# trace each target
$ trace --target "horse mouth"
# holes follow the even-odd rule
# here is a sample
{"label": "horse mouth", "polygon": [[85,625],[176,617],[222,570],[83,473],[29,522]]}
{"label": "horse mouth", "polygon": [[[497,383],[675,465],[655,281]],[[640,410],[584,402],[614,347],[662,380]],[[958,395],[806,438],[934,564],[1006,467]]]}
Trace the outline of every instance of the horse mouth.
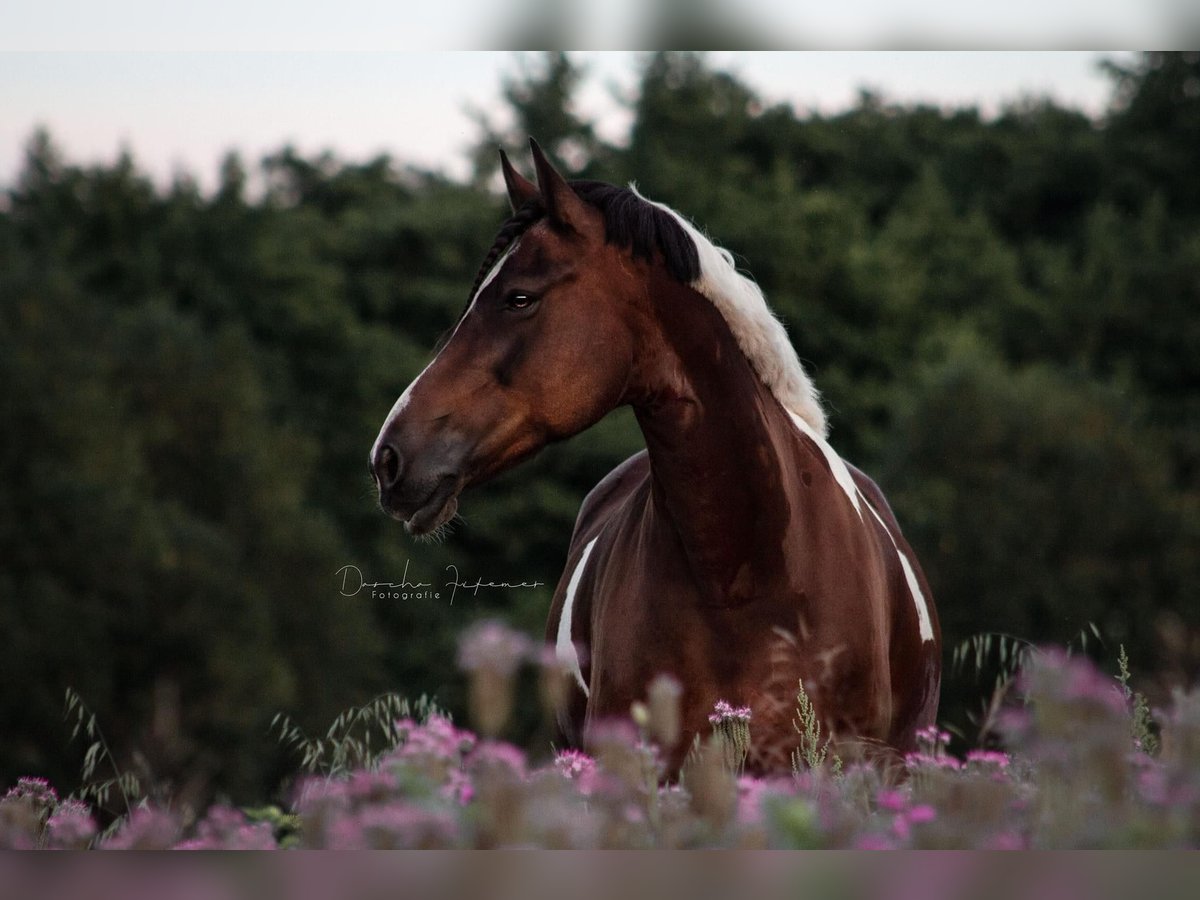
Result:
{"label": "horse mouth", "polygon": [[392,517],[402,521],[409,534],[416,536],[427,535],[451,520],[457,512],[460,480],[456,475],[447,475],[441,478],[431,493],[419,507],[406,518],[400,513],[388,510]]}

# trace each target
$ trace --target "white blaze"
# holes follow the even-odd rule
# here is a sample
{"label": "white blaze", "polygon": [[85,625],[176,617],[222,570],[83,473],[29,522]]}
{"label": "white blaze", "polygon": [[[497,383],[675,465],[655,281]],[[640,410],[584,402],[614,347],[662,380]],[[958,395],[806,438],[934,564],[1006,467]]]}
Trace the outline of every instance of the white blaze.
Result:
{"label": "white blaze", "polygon": [[556,656],[560,663],[568,668],[574,675],[585,696],[590,696],[589,688],[583,679],[579,657],[572,638],[573,605],[576,592],[597,539],[593,538],[585,547],[568,583],[556,636]]}
{"label": "white blaze", "polygon": [[[412,393],[420,380],[437,359],[435,357],[408,386],[396,401],[378,435],[371,452],[371,459],[375,459],[384,435],[393,423],[407,406],[410,401]],[[472,298],[467,310],[459,320],[459,325],[469,315],[478,297],[498,275],[503,266],[520,244],[519,238],[511,244],[497,260],[482,282]]]}

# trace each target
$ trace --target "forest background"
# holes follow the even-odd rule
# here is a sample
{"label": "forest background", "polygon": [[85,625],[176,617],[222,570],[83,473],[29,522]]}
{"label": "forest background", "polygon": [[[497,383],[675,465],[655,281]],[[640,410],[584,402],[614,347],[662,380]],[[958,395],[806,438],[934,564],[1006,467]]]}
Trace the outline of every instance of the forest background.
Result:
{"label": "forest background", "polygon": [[[835,448],[879,480],[928,573],[948,650],[941,719],[969,745],[998,660],[955,670],[949,651],[971,636],[993,632],[1029,642],[1084,643],[1111,671],[1123,643],[1152,701],[1200,668],[1200,127],[1200,54],[1152,54],[1108,66],[1112,100],[1100,117],[1031,97],[987,117],[977,109],[894,104],[870,92],[844,112],[817,115],[763,102],[747,85],[696,55],[661,53],[645,58],[627,136],[606,142],[572,104],[585,76],[568,55],[552,54],[505,86],[511,129],[481,118],[473,176],[459,180],[386,157],[355,161],[283,149],[256,163],[230,153],[212,192],[183,175],[158,184],[127,154],[111,164],[74,165],[43,131],[30,136],[24,169],[0,197],[0,783],[36,773],[66,788],[78,781],[82,750],[63,718],[63,693],[72,687],[97,716],[115,760],[180,796],[272,797],[294,764],[268,727],[279,711],[317,732],[340,710],[386,690],[429,695],[461,715],[465,689],[454,663],[456,636],[475,618],[497,616],[540,635],[580,499],[615,464],[642,446],[627,410],[465,498],[464,521],[444,544],[416,544],[376,508],[365,457],[388,409],[455,318],[507,206],[496,186],[496,145],[520,159],[532,134],[575,176],[627,183],[691,216],[761,284],[828,402]],[[346,597],[346,565],[372,580],[430,582],[439,599]],[[463,581],[543,582],[539,589],[447,590],[452,571]],[[530,710],[509,736],[536,748],[547,743]]]}

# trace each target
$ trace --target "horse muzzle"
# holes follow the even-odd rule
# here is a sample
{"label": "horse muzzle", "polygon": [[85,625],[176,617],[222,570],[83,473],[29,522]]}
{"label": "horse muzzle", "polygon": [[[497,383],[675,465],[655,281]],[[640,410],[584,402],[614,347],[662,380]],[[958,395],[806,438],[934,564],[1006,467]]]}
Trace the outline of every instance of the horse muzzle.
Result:
{"label": "horse muzzle", "polygon": [[381,442],[373,451],[370,461],[370,470],[378,488],[380,508],[391,517],[402,522],[410,533],[418,536],[430,533],[452,519],[458,510],[458,498],[465,481],[452,459],[460,454],[437,454],[435,466],[421,465],[428,455],[420,457],[406,456],[395,442]]}

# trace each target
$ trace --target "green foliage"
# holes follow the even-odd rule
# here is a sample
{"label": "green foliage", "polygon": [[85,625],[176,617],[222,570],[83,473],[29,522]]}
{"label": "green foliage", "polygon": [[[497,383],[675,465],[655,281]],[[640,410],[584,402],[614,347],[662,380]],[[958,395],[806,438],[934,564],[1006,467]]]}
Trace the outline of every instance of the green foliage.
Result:
{"label": "green foliage", "polygon": [[796,699],[796,717],[793,721],[793,727],[800,736],[800,744],[792,753],[791,760],[793,772],[798,774],[805,769],[814,771],[823,770],[828,759],[832,772],[835,776],[841,773],[843,766],[841,758],[835,753],[829,758],[830,736],[822,740],[822,730],[819,717],[800,679]]}
{"label": "green foliage", "polygon": [[1117,680],[1120,684],[1127,703],[1131,709],[1130,729],[1132,738],[1137,749],[1152,756],[1159,752],[1159,740],[1156,734],[1148,700],[1141,692],[1133,690],[1130,685],[1131,675],[1128,656],[1123,645],[1121,644],[1118,659],[1118,673]]}
{"label": "green foliage", "polygon": [[[122,771],[117,761],[113,756],[95,715],[72,688],[68,688],[65,697],[65,718],[74,720],[70,738],[72,742],[82,732],[91,743],[87,747],[82,764],[81,777],[82,785],[77,794],[81,801],[94,803],[100,809],[106,808],[111,794],[114,790],[120,793],[125,815],[132,813],[133,803],[142,796],[142,787],[136,773]],[[96,778],[96,774],[102,765],[111,769],[111,777],[101,780]]]}
{"label": "green foliage", "polygon": [[446,713],[431,699],[422,694],[414,703],[396,693],[388,692],[377,696],[364,705],[350,707],[336,716],[322,736],[310,737],[286,715],[277,712],[271,723],[271,730],[277,730],[280,743],[292,752],[301,756],[301,769],[310,774],[319,773],[328,778],[342,776],[354,769],[371,769],[382,755],[395,748],[401,736],[397,729],[398,720],[412,718],[422,723],[434,715],[445,717]]}

